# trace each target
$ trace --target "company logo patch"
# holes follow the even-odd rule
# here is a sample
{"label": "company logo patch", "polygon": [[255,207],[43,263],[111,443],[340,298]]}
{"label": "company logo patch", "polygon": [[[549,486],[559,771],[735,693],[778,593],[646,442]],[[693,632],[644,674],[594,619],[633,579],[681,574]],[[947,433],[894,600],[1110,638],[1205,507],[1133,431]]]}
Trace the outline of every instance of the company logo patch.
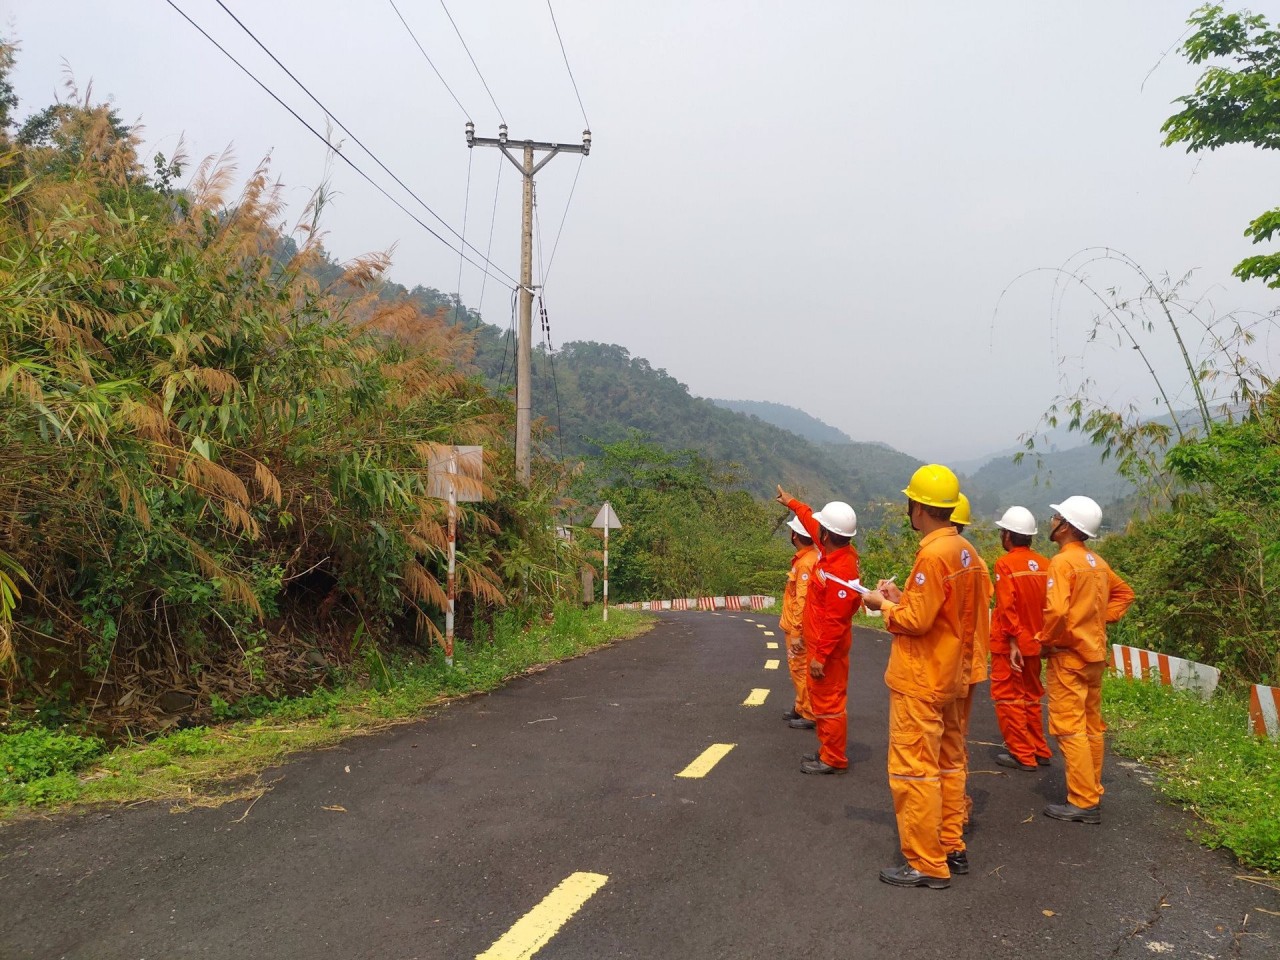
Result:
{"label": "company logo patch", "polygon": [[995,579],[997,582],[1001,580],[1001,575],[998,573],[995,574]]}
{"label": "company logo patch", "polygon": [[1047,581],[1047,588],[1053,588],[1054,584],[1054,579],[1050,577]]}
{"label": "company logo patch", "polygon": [[1096,568],[1097,564],[1096,558],[1090,553],[1086,553],[1086,559],[1090,566]]}
{"label": "company logo patch", "polygon": [[923,586],[926,581],[926,577],[923,572],[919,572],[915,574],[914,580],[917,585]]}
{"label": "company logo patch", "polygon": [[1030,560],[1028,563],[1028,569],[1032,571],[1039,571],[1039,566],[1038,562],[1034,560]]}
{"label": "company logo patch", "polygon": [[971,565],[972,557],[968,549],[962,549],[961,556],[961,560],[963,568],[967,568]]}
{"label": "company logo patch", "polygon": [[847,598],[848,594],[846,590],[842,589],[838,591],[838,598],[842,599]]}

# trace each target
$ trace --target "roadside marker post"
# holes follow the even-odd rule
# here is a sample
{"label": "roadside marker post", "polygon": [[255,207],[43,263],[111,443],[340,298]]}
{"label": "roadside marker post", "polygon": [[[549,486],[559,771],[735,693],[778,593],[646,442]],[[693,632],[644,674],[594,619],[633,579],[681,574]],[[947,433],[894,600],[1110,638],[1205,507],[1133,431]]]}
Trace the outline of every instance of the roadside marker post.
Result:
{"label": "roadside marker post", "polygon": [[448,501],[447,538],[447,552],[448,556],[444,646],[446,665],[453,667],[456,591],[456,542],[458,502],[482,502],[483,446],[449,446],[431,450],[428,462],[429,495]]}
{"label": "roadside marker post", "polygon": [[603,529],[603,619],[606,623],[608,619],[608,595],[609,533],[610,529],[621,529],[621,524],[610,503],[606,501],[598,513],[592,525],[593,529]]}

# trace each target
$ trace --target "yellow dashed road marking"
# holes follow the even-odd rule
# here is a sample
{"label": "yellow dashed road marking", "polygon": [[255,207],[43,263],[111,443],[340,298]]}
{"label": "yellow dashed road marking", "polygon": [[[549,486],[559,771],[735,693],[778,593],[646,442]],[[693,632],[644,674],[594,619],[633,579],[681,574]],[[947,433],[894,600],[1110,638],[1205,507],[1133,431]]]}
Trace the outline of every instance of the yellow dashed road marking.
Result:
{"label": "yellow dashed road marking", "polygon": [[775,670],[779,668],[780,660],[776,659],[769,659],[765,661],[764,669],[769,670]]}
{"label": "yellow dashed road marking", "polygon": [[757,623],[756,622],[755,626],[760,629],[764,629],[765,625]]}
{"label": "yellow dashed road marking", "polygon": [[687,778],[702,778],[726,755],[732,750],[735,744],[713,744],[676,776]]}
{"label": "yellow dashed road marking", "polygon": [[770,641],[766,643],[766,648],[772,650],[777,650],[779,647],[778,643]]}
{"label": "yellow dashed road marking", "polygon": [[764,636],[773,636],[776,634],[772,631],[765,630]]}
{"label": "yellow dashed road marking", "polygon": [[743,702],[743,706],[753,707],[763,705],[770,691],[763,688],[754,688]]}
{"label": "yellow dashed road marking", "polygon": [[587,901],[597,891],[607,882],[607,876],[586,872],[576,872],[565,879],[535,907],[526,914],[486,951],[477,955],[476,960],[527,960],[544,947]]}

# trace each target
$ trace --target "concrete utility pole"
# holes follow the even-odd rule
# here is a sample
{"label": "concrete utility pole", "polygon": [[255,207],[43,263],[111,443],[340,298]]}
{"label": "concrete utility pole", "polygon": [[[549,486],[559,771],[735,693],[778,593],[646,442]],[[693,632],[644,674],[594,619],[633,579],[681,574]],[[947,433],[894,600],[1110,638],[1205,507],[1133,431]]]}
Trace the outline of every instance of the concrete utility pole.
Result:
{"label": "concrete utility pole", "polygon": [[[534,175],[558,153],[577,153],[589,156],[591,144],[591,130],[584,130],[581,146],[527,140],[509,142],[507,124],[500,125],[498,138],[476,137],[473,122],[466,123],[466,140],[469,148],[479,145],[498,147],[520,172],[523,178],[523,187],[519,323],[516,372],[517,376],[516,463],[518,476],[526,485],[530,482],[531,444],[531,330],[533,293],[532,274],[532,252]],[[523,147],[522,162],[510,151],[509,143]],[[545,151],[547,155],[534,164],[535,151]]]}

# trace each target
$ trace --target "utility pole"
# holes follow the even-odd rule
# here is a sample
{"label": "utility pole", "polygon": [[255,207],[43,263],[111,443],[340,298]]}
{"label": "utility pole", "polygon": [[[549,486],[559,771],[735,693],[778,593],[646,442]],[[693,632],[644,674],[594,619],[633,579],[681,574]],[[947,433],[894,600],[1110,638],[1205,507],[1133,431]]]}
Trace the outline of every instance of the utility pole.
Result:
{"label": "utility pole", "polygon": [[[533,291],[532,266],[534,176],[558,153],[576,153],[589,156],[592,138],[590,130],[584,130],[581,146],[531,141],[509,141],[507,124],[500,125],[498,138],[476,137],[473,123],[469,121],[466,125],[466,141],[469,149],[477,145],[498,147],[520,172],[523,178],[523,187],[519,321],[516,372],[517,399],[515,455],[518,478],[527,486],[531,478],[531,336]],[[522,146],[523,160],[517,158],[510,149],[511,145]],[[547,154],[535,163],[535,151],[543,151]]]}

